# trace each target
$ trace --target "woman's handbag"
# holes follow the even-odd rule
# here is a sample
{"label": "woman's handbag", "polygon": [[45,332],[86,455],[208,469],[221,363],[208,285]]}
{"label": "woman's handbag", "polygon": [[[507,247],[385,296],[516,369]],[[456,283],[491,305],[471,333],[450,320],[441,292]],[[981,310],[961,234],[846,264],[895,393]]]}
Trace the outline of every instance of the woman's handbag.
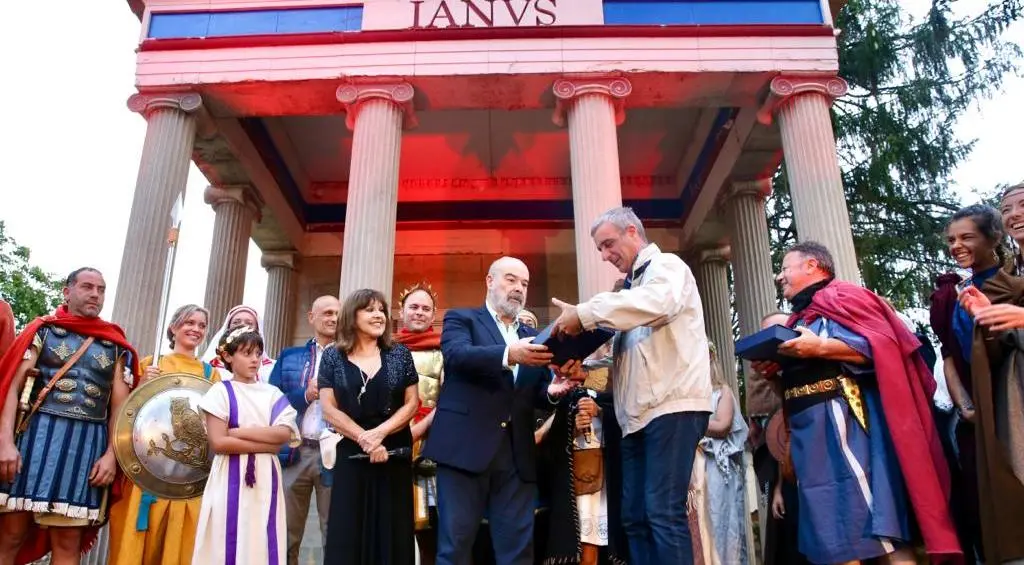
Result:
{"label": "woman's handbag", "polygon": [[579,449],[573,451],[573,474],[575,494],[579,496],[592,494],[598,492],[603,488],[604,480],[603,449],[599,448]]}

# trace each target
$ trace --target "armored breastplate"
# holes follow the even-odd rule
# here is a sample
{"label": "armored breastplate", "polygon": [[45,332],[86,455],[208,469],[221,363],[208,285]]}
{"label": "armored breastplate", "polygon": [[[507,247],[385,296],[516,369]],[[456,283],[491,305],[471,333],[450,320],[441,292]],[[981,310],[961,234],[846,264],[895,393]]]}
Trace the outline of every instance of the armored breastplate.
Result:
{"label": "armored breastplate", "polygon": [[[116,362],[119,352],[115,345],[105,340],[96,340],[71,368],[56,382],[40,406],[39,412],[80,420],[106,422]],[[46,326],[39,331],[42,344],[37,364],[40,374],[36,381],[32,399],[38,398],[38,394],[65,363],[84,344],[84,337],[55,326]]]}
{"label": "armored breastplate", "polygon": [[416,351],[412,352],[415,367],[419,377],[418,388],[419,396],[423,406],[429,408],[436,406],[439,395],[443,365],[443,358],[440,350],[430,350],[426,351]]}

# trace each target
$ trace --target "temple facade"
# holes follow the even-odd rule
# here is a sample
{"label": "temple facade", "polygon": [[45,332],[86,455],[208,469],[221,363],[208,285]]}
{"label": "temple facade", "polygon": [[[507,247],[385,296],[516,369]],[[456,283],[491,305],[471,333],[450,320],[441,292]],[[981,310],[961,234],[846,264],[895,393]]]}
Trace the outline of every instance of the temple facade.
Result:
{"label": "temple facade", "polygon": [[373,287],[393,297],[405,286],[424,279],[434,284],[442,309],[480,304],[486,268],[499,255],[520,256],[532,270],[529,306],[546,323],[551,296],[574,301],[611,288],[619,273],[601,261],[588,234],[592,219],[611,206],[630,205],[645,222],[651,240],[688,260],[698,279],[709,333],[724,359],[732,358],[730,266],[741,330],[749,334],[776,304],[765,210],[773,175],[785,159],[798,235],[825,243],[836,256],[840,278],[857,279],[857,267],[828,109],[848,89],[838,72],[836,34],[831,15],[839,3],[812,0],[128,0],[143,25],[137,53],[136,88],[127,105],[148,123],[113,315],[144,354],[155,343],[168,215],[185,184],[189,161],[195,162],[210,182],[204,197],[217,213],[205,302],[216,321],[242,300],[249,239],[256,241],[269,276],[265,309],[269,354],[309,338],[304,315],[314,297]]}

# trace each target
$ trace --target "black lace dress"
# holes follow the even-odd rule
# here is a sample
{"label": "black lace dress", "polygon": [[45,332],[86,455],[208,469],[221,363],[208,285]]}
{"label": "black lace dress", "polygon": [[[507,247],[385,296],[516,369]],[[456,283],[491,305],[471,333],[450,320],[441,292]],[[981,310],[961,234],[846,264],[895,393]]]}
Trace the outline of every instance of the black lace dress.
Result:
{"label": "black lace dress", "polygon": [[[348,456],[364,453],[355,440],[344,438],[338,445],[334,473],[324,561],[325,565],[412,565],[414,561],[414,533],[412,487],[413,475],[410,457],[392,457],[384,464],[373,464],[367,459],[350,460]],[[416,385],[418,379],[410,352],[403,345],[397,345],[381,353],[382,367],[376,375],[369,377],[335,348],[325,350],[319,373],[318,387],[332,389],[340,409],[364,429],[368,430],[384,422],[402,406],[407,387]],[[406,426],[384,439],[383,444],[388,450],[412,447],[411,429]],[[365,392],[360,396],[365,381]]]}

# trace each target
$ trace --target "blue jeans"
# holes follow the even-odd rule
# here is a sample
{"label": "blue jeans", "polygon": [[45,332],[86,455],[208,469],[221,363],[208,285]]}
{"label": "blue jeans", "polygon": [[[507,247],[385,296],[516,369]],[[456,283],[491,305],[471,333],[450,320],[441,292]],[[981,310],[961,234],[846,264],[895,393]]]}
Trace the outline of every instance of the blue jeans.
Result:
{"label": "blue jeans", "polygon": [[629,544],[631,565],[693,564],[692,543],[688,526],[686,507],[690,480],[697,444],[706,431],[710,414],[703,412],[681,412],[657,417],[641,430],[624,437],[621,445],[623,482],[622,507],[622,522]]}

